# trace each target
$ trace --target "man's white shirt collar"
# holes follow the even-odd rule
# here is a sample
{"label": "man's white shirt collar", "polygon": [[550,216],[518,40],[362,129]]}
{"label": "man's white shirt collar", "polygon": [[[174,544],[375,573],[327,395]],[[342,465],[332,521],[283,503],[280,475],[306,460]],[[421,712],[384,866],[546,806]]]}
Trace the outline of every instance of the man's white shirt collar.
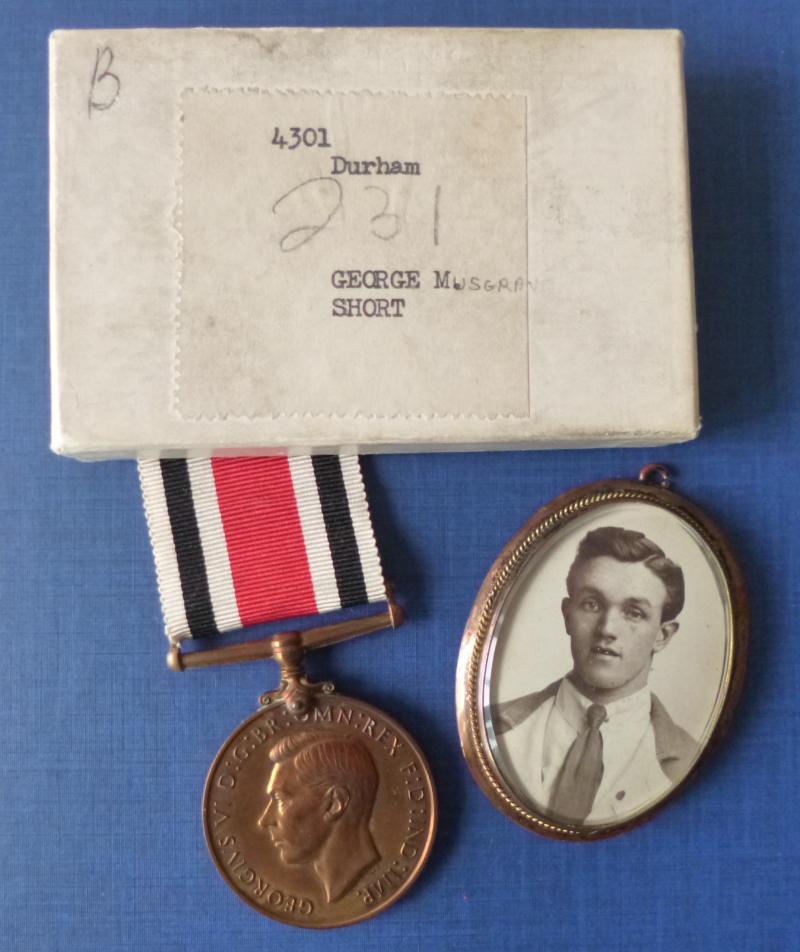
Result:
{"label": "man's white shirt collar", "polygon": [[[650,721],[651,701],[650,688],[646,685],[638,691],[623,698],[602,705],[606,711],[606,719],[600,728],[602,735],[619,730],[633,731],[639,723],[643,730]],[[567,676],[561,681],[555,701],[557,709],[577,735],[587,727],[586,711],[594,702],[581,693]]]}

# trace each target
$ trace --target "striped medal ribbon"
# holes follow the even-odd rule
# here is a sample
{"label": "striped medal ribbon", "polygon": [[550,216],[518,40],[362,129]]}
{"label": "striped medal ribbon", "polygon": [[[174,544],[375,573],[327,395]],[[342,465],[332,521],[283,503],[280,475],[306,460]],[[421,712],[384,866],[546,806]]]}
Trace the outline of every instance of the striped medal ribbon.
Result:
{"label": "striped medal ribbon", "polygon": [[305,457],[258,457],[143,460],[138,465],[167,635],[172,643],[278,619],[316,614],[386,600],[386,591],[357,456],[327,456]]}

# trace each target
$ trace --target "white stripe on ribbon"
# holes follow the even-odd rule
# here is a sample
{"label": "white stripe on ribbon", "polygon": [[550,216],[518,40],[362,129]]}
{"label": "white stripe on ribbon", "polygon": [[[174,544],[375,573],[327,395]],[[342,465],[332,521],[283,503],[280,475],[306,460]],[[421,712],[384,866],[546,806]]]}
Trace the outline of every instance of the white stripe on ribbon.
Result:
{"label": "white stripe on ribbon", "polygon": [[331,553],[312,462],[310,457],[305,456],[289,457],[288,462],[294,490],[318,612],[337,610],[341,605]]}
{"label": "white stripe on ribbon", "polygon": [[386,597],[386,591],[380,559],[370,517],[358,456],[341,456],[340,461],[351,518],[354,530],[369,602],[379,601]]}
{"label": "white stripe on ribbon", "polygon": [[217,630],[224,631],[242,628],[242,623],[238,610],[226,539],[220,513],[211,459],[204,458],[187,460],[187,466],[192,492],[192,499],[199,532],[209,591]]}
{"label": "white stripe on ribbon", "polygon": [[161,473],[160,461],[156,459],[139,461],[139,474],[151,546],[155,557],[157,581],[166,633],[170,641],[175,642],[191,636],[186,614],[177,559]]}

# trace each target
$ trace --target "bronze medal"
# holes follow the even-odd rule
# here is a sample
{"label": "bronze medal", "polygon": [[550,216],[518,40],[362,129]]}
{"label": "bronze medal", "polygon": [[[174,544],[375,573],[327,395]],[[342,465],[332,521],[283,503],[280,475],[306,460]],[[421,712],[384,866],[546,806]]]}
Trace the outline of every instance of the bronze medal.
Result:
{"label": "bronze medal", "polygon": [[[214,862],[232,890],[257,911],[287,924],[312,928],[338,927],[367,919],[397,901],[415,881],[430,854],[436,823],[436,798],[430,770],[419,747],[399,725],[373,707],[335,693],[332,683],[310,684],[302,669],[303,651],[399,626],[404,617],[384,579],[357,457],[322,455],[311,457],[227,457],[142,460],[140,474],[170,650],[166,662],[174,672],[275,657],[280,667],[280,686],[262,695],[259,709],[232,734],[215,759],[206,783],[202,810],[205,837]],[[384,603],[384,612],[355,615],[315,627],[227,645],[187,648],[197,639],[281,619],[363,608]]]}
{"label": "bronze medal", "polygon": [[209,771],[203,801],[203,821],[207,844],[220,874],[235,893],[257,911],[287,924],[310,928],[329,928],[352,924],[375,915],[400,898],[417,878],[431,851],[438,811],[431,773],[423,753],[404,729],[386,715],[370,705],[336,693],[331,683],[310,684],[300,667],[303,649],[297,634],[273,638],[273,653],[281,667],[281,687],[262,696],[260,709],[237,728],[220,749]]}

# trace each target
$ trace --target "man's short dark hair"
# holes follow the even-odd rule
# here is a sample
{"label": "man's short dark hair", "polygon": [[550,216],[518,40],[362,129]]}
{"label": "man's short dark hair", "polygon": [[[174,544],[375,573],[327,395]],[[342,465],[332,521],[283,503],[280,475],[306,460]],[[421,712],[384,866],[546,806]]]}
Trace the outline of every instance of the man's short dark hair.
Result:
{"label": "man's short dark hair", "polygon": [[641,562],[655,574],[665,585],[667,596],[662,609],[661,623],[670,621],[678,615],[684,606],[684,576],[681,568],[666,556],[660,547],[638,531],[608,526],[590,531],[582,540],[567,576],[567,590],[571,597],[574,589],[575,575],[581,565],[597,557],[608,556],[622,562],[634,563]]}

